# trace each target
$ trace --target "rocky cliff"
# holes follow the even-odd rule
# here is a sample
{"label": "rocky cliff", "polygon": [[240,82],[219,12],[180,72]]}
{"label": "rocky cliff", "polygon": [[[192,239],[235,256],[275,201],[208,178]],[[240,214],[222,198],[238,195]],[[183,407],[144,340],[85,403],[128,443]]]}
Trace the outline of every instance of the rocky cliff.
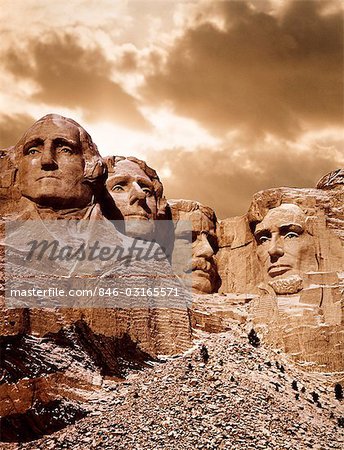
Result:
{"label": "rocky cliff", "polygon": [[[16,181],[11,149],[2,151],[0,189],[2,219],[0,258],[2,308],[0,322],[1,378],[0,387],[1,409],[1,439],[5,442],[22,442],[42,438],[38,443],[20,446],[26,448],[139,448],[182,448],[315,448],[319,439],[333,448],[342,448],[344,419],[340,390],[344,380],[344,196],[342,170],[322,177],[315,189],[276,188],[256,193],[246,215],[217,221],[214,211],[196,202],[183,200],[171,202],[172,213],[181,221],[182,212],[192,216],[192,275],[197,291],[190,304],[184,295],[173,303],[164,304],[159,297],[138,303],[129,297],[124,305],[67,304],[63,305],[5,304],[5,277],[6,224],[18,216],[30,221],[37,216],[37,207],[32,205],[21,217],[21,201]],[[180,282],[169,277],[169,265],[139,264],[135,276]],[[77,220],[102,219],[100,207],[93,205],[77,213]],[[133,276],[121,267],[106,267],[112,284],[115,277],[129,280]],[[21,272],[19,247],[11,274],[15,277]],[[74,211],[54,213],[56,219],[75,219]],[[101,233],[104,240],[120,234],[106,221],[110,231]],[[174,237],[183,240],[182,233],[174,223]],[[200,336],[204,345],[200,354],[197,346]],[[35,281],[43,274],[35,267]],[[15,443],[3,447],[16,448]],[[319,423],[326,423],[326,431]],[[281,420],[287,414],[288,421]]]}
{"label": "rocky cliff", "polygon": [[[103,382],[102,388],[90,396],[88,403],[84,405],[84,418],[59,431],[25,444],[3,443],[2,448],[8,450],[20,449],[29,450],[102,448],[111,449],[214,449],[253,450],[262,449],[342,449],[344,444],[344,404],[340,397],[340,387],[336,381],[324,375],[306,373],[292,363],[283,353],[256,342],[252,345],[244,328],[232,322],[230,331],[218,334],[196,332],[194,349],[183,356],[158,362],[140,372],[132,372],[126,380],[120,383],[109,379]],[[59,417],[67,417],[65,412]]]}

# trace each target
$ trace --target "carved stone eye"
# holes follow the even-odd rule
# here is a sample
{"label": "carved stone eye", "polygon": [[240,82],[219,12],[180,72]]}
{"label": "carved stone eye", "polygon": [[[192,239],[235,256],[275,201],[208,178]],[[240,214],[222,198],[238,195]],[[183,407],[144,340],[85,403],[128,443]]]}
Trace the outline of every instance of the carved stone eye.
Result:
{"label": "carved stone eye", "polygon": [[114,186],[111,190],[117,192],[123,191],[124,190],[123,186],[122,186],[118,184]]}
{"label": "carved stone eye", "polygon": [[147,195],[145,196],[150,196],[152,195],[152,191],[148,188],[144,187],[142,187],[142,191]]}
{"label": "carved stone eye", "polygon": [[268,241],[270,241],[270,238],[267,236],[260,236],[258,240],[259,245],[260,244],[263,244]]}
{"label": "carved stone eye", "polygon": [[288,232],[285,236],[285,238],[286,238],[290,239],[299,237],[299,234],[297,232],[293,232],[292,231]]}
{"label": "carved stone eye", "polygon": [[58,150],[60,153],[69,154],[73,154],[73,150],[71,148],[67,146],[62,146],[64,147],[59,147]]}
{"label": "carved stone eye", "polygon": [[33,155],[39,153],[39,150],[35,147],[31,147],[33,148],[29,148],[27,151],[28,156],[29,155]]}

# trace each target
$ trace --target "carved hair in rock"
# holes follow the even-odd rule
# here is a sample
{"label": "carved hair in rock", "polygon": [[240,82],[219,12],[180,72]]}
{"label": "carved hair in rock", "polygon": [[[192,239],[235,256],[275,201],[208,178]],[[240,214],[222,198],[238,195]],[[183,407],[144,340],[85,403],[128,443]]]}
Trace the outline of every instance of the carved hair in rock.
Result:
{"label": "carved hair in rock", "polygon": [[196,201],[191,200],[179,199],[172,199],[167,201],[170,208],[173,221],[176,221],[180,219],[180,212],[188,213],[199,210],[203,214],[204,214],[215,226],[217,222],[217,218],[215,213],[210,207],[202,205],[202,204]]}
{"label": "carved hair in rock", "polygon": [[[247,216],[252,233],[255,234],[258,224],[261,223],[270,211],[285,205],[295,205],[305,214],[304,231],[309,235],[313,237],[314,252],[314,256],[317,262],[317,267],[316,271],[340,271],[343,266],[344,217],[344,210],[342,194],[341,190],[334,189],[326,190],[316,189],[276,188],[256,193],[253,197]],[[308,272],[312,269],[304,270]]]}
{"label": "carved hair in rock", "polygon": [[262,221],[270,209],[276,208],[282,204],[287,203],[295,204],[300,207],[307,217],[307,231],[313,235],[312,224],[316,218],[321,216],[325,218],[328,228],[332,230],[340,239],[344,240],[344,208],[343,195],[341,189],[328,189],[302,188],[290,188],[282,187],[280,188],[274,188],[258,192],[253,197],[247,215],[248,221],[252,232],[254,233],[257,224]]}

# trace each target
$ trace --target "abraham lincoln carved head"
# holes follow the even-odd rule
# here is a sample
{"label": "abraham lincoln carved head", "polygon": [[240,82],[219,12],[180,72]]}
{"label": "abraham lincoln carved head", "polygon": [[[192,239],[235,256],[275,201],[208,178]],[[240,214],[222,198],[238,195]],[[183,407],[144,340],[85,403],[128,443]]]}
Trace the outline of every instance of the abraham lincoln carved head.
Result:
{"label": "abraham lincoln carved head", "polygon": [[318,266],[315,257],[314,239],[308,231],[307,226],[307,216],[298,205],[285,203],[269,210],[260,222],[255,225],[254,231],[254,235],[257,247],[257,255],[260,262],[264,278],[268,285],[272,287],[276,294],[291,294],[296,293],[303,288],[303,273],[312,270],[316,270]]}

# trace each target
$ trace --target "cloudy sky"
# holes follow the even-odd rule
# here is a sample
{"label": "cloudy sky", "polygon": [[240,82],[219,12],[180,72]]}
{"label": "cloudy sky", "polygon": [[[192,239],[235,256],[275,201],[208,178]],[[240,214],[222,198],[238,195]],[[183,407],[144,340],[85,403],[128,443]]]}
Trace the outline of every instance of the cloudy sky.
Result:
{"label": "cloudy sky", "polygon": [[164,184],[166,197],[195,199],[214,208],[220,218],[246,213],[253,192],[275,186],[312,187],[322,175],[344,165],[343,101],[343,3],[339,0],[180,1],[62,0],[55,2],[44,0],[0,0],[1,57],[0,86],[0,149],[14,144],[29,125],[45,114],[53,112],[74,118],[91,134],[102,155],[132,155],[144,159],[157,170]]}

